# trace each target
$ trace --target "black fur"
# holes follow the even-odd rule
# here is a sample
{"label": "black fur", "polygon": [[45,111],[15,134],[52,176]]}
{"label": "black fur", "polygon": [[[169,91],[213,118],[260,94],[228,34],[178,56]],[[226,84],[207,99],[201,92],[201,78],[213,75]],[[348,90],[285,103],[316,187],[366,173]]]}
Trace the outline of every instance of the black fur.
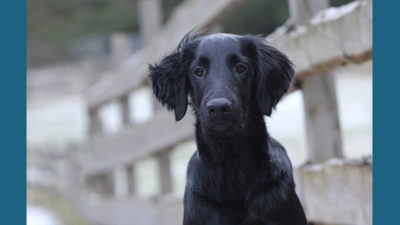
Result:
{"label": "black fur", "polygon": [[154,93],[157,99],[169,109],[175,111],[176,120],[182,119],[186,112],[189,96],[196,118],[196,132],[197,150],[190,160],[187,172],[187,181],[184,199],[184,225],[306,225],[306,219],[300,202],[296,194],[291,165],[284,148],[278,142],[268,135],[264,121],[264,115],[270,116],[272,110],[289,87],[294,73],[291,63],[284,54],[267,44],[259,37],[218,34],[198,38],[187,35],[174,53],[167,56],[158,64],[150,66],[150,76]]}

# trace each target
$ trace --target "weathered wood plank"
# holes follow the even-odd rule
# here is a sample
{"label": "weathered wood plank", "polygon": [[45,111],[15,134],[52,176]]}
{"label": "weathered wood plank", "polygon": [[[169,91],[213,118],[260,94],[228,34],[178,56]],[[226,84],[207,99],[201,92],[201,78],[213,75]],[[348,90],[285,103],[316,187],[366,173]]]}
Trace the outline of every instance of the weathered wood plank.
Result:
{"label": "weathered wood plank", "polygon": [[143,42],[146,43],[150,40],[152,36],[156,34],[162,24],[162,11],[161,0],[138,0],[137,3],[138,7],[139,21],[140,32],[142,37]]}
{"label": "weathered wood plank", "polygon": [[[334,75],[329,71],[321,76],[316,76],[303,80],[301,87],[304,104],[306,132],[307,138],[308,161],[312,163],[322,162],[334,157],[339,158],[343,156],[341,134],[335,84]],[[329,6],[329,0],[289,0],[290,11],[295,25],[306,25],[315,14]]]}
{"label": "weathered wood plank", "polygon": [[325,161],[331,158],[339,158],[343,157],[341,130],[339,119],[339,114],[334,79],[333,74],[323,74],[325,75],[311,77],[304,81],[301,88],[303,95],[304,108],[307,143],[308,162],[313,163],[317,163]]}
{"label": "weathered wood plank", "polygon": [[119,103],[120,103],[121,111],[121,116],[123,125],[125,126],[129,124],[130,124],[130,119],[131,113],[129,101],[129,95],[124,95],[126,96],[121,97]]}
{"label": "weathered wood plank", "polygon": [[134,195],[136,191],[136,182],[135,171],[135,167],[132,163],[131,165],[127,165],[125,168],[127,173],[127,178],[128,192],[130,195]]}
{"label": "weathered wood plank", "polygon": [[231,10],[244,0],[204,0],[200,1],[190,0],[182,3],[175,11],[169,22],[149,41],[145,48],[141,50],[122,63],[116,70],[112,71],[115,75],[106,80],[100,81],[88,89],[87,96],[88,107],[92,108],[111,100],[118,98],[128,93],[143,84],[147,80],[146,76],[148,71],[148,64],[155,61],[176,47],[179,42],[186,33],[195,28],[200,29],[209,27],[223,16],[230,10]]}
{"label": "weathered wood plank", "polygon": [[99,117],[99,113],[97,109],[93,108],[90,108],[86,111],[88,111],[89,120],[90,122],[89,133],[91,137],[92,137],[102,132],[102,125],[101,121]]}
{"label": "weathered wood plank", "polygon": [[165,195],[158,199],[157,209],[156,218],[157,216],[157,221],[156,225],[171,225],[182,224],[183,218],[183,214],[184,210],[182,198],[181,196],[177,196],[173,194],[167,194],[169,195]]}
{"label": "weathered wood plank", "polygon": [[117,165],[130,164],[140,159],[159,152],[160,150],[172,148],[178,143],[188,140],[194,137],[193,116],[189,112],[182,121],[176,123],[172,114],[163,109],[160,113],[158,113],[150,123],[132,126],[125,128],[118,133],[107,137],[95,137],[89,142],[87,148],[91,158],[83,165],[85,173],[92,174],[111,170]]}
{"label": "weathered wood plank", "polygon": [[171,163],[170,157],[171,149],[168,149],[168,150],[161,152],[156,155],[158,163],[159,175],[161,190],[161,195],[163,195],[172,192],[172,174],[171,167],[170,163]]}
{"label": "weathered wood plank", "polygon": [[[368,160],[354,160],[356,161],[334,159],[323,163],[293,169],[297,186],[297,191],[304,207],[308,220],[314,222],[319,222],[325,224],[372,224],[372,163]],[[169,225],[182,223],[183,215],[183,209],[182,198],[172,194],[168,194],[154,201],[146,200],[137,198],[109,199],[111,198],[100,199],[94,203],[78,195],[71,195],[80,210],[87,217],[97,224],[156,224]],[[75,190],[79,193],[82,190]]]}
{"label": "weathered wood plank", "polygon": [[86,181],[89,186],[97,193],[102,195],[103,196],[112,196],[114,191],[114,187],[112,174],[108,173],[103,173],[105,174],[96,174],[95,176],[89,177],[88,177]]}
{"label": "weathered wood plank", "polygon": [[308,220],[314,222],[320,222],[324,224],[363,224],[368,225],[372,224],[372,164],[363,160],[353,161],[346,161],[335,159],[319,164],[317,164],[295,169],[296,183],[299,189],[299,194],[307,216]]}
{"label": "weathered wood plank", "polygon": [[316,14],[310,21],[310,22],[300,26],[292,25],[287,25],[277,29],[274,33],[270,34],[266,39],[275,47],[287,54],[294,63],[296,67],[296,80],[302,80],[308,77],[316,74],[320,74],[348,63],[361,63],[372,59],[372,0],[356,1],[340,7],[331,7]]}

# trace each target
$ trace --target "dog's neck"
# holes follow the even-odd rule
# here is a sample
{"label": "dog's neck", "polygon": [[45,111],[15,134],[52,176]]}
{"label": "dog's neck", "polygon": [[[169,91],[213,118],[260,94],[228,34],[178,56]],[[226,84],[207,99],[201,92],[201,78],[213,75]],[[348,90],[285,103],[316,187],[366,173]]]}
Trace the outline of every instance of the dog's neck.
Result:
{"label": "dog's neck", "polygon": [[245,126],[242,131],[233,134],[233,135],[226,137],[221,137],[208,134],[201,129],[201,121],[197,120],[196,125],[196,137],[198,150],[201,157],[205,159],[204,161],[215,163],[219,163],[223,161],[229,160],[233,157],[250,160],[255,157],[259,157],[266,154],[268,151],[268,147],[267,143],[268,139],[268,134],[262,113],[256,110],[256,112],[248,116]]}

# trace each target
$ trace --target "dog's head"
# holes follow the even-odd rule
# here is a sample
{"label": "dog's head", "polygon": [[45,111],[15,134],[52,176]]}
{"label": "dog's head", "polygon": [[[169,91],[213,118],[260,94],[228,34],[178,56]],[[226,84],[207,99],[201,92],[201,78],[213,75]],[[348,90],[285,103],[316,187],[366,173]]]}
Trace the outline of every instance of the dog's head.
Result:
{"label": "dog's head", "polygon": [[260,37],[225,34],[215,34],[199,38],[187,36],[182,40],[175,52],[165,57],[158,64],[150,65],[150,75],[153,91],[157,99],[169,109],[175,111],[175,117],[177,121],[181,120],[185,115],[188,103],[188,95],[202,128],[206,132],[217,135],[226,136],[244,128],[248,119],[250,111],[270,116],[272,110],[289,87],[294,73],[292,64],[284,54],[269,45]]}

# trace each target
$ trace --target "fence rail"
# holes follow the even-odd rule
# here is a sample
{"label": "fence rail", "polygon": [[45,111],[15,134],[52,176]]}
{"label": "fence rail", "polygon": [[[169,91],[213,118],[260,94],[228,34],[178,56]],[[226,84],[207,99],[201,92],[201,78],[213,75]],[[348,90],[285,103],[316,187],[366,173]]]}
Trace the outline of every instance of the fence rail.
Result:
{"label": "fence rail", "polygon": [[155,115],[151,122],[144,124],[127,127],[116,134],[109,137],[98,136],[93,138],[88,145],[88,149],[91,153],[91,157],[90,161],[86,162],[85,169],[86,175],[112,171],[117,165],[126,164],[134,162],[161,151],[174,147],[177,143],[181,143],[194,137],[194,127],[193,129],[194,120],[193,116],[189,114],[180,122],[176,123],[170,113],[163,109],[161,112]]}
{"label": "fence rail", "polygon": [[356,1],[337,8],[330,8],[318,12],[306,25],[294,26],[288,25],[280,28],[266,38],[273,46],[286,53],[296,66],[296,80],[302,80],[316,74],[321,74],[327,71],[331,70],[349,63],[354,63],[358,64],[372,59],[372,1],[368,0]]}

